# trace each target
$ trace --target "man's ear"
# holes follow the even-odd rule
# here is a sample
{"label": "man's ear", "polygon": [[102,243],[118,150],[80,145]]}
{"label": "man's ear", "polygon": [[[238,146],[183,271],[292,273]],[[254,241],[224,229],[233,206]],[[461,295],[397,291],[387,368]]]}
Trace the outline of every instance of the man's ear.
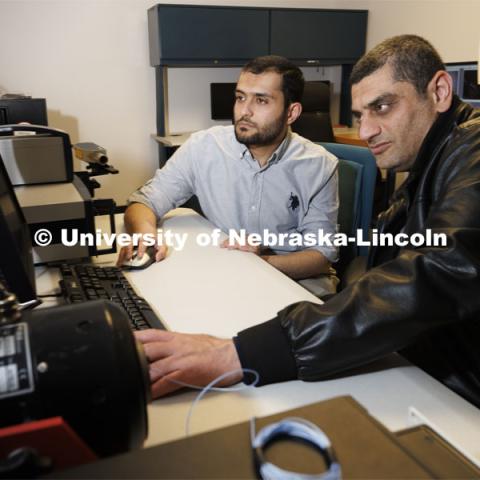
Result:
{"label": "man's ear", "polygon": [[431,94],[435,104],[435,110],[439,113],[447,111],[451,106],[453,94],[453,84],[451,76],[445,70],[441,70],[437,72],[429,83],[427,90]]}
{"label": "man's ear", "polygon": [[301,115],[302,111],[302,107],[301,103],[297,102],[291,103],[288,109],[287,121],[287,125],[290,125],[297,120],[297,118]]}

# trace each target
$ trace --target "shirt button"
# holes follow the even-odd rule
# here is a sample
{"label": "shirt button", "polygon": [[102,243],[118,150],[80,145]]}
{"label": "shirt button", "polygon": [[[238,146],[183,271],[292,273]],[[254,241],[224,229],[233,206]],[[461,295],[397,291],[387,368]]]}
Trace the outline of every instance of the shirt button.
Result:
{"label": "shirt button", "polygon": [[254,211],[256,210],[256,206],[251,206],[251,210]]}

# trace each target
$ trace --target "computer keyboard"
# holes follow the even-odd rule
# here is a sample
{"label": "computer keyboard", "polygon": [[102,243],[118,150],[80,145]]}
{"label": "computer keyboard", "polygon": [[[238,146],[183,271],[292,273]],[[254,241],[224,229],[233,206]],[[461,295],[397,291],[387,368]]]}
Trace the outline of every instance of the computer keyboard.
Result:
{"label": "computer keyboard", "polygon": [[59,269],[62,277],[60,282],[62,293],[68,303],[78,303],[90,300],[104,299],[113,301],[124,309],[130,320],[133,330],[142,330],[150,328],[162,329],[166,328],[145,299],[137,295],[119,267],[103,267],[92,264],[78,264],[74,265],[62,264]]}

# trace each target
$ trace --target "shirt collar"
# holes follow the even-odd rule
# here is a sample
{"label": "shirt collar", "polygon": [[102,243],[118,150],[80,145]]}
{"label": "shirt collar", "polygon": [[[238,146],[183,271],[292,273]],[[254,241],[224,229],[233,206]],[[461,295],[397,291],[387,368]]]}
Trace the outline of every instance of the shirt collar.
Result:
{"label": "shirt collar", "polygon": [[[292,135],[291,129],[289,126],[285,137],[274,152],[272,154],[267,163],[265,167],[275,163],[279,162],[284,155],[290,143]],[[239,157],[244,158],[247,153],[251,154],[250,153],[247,147],[239,142],[235,138],[235,142],[239,145]],[[250,154],[251,159],[252,158]]]}

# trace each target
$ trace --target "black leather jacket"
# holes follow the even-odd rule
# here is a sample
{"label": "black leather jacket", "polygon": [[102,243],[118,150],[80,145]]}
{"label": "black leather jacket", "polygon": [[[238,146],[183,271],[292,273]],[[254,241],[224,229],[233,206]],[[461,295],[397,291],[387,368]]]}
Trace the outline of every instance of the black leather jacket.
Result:
{"label": "black leather jacket", "polygon": [[234,340],[243,367],[258,370],[261,384],[297,378],[309,381],[320,379],[368,362],[397,351],[466,398],[480,407],[480,113],[455,98],[449,111],[441,114],[428,133],[408,178],[396,194],[389,209],[381,214],[378,225],[379,232],[425,233],[426,229],[446,233],[448,240],[447,247],[372,247],[369,258],[369,270],[356,282],[322,305],[303,302],[286,307],[273,320],[240,332]]}

